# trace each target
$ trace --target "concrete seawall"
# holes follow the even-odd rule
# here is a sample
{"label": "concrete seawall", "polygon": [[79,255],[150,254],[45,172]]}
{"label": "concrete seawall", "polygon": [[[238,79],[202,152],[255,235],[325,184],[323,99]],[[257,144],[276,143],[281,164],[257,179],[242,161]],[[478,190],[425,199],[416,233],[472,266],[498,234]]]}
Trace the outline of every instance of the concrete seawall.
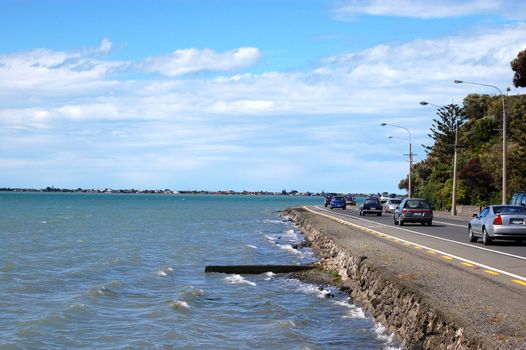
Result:
{"label": "concrete seawall", "polygon": [[[500,340],[493,335],[477,329],[463,311],[453,309],[464,302],[455,295],[450,296],[456,300],[450,306],[447,302],[447,295],[435,299],[432,289],[443,287],[435,280],[446,279],[438,273],[434,276],[431,272],[441,268],[432,262],[419,262],[419,257],[408,254],[382,242],[378,243],[361,232],[351,233],[352,229],[315,215],[303,208],[290,208],[284,213],[301,227],[306,239],[320,256],[322,266],[330,270],[337,271],[354,302],[361,307],[377,321],[381,323],[394,333],[404,346],[409,349],[518,349],[525,345],[522,338],[518,339],[513,336],[503,336]],[[455,275],[457,271],[452,271],[450,278],[459,280],[459,289],[474,283],[469,278]],[[452,282],[445,280],[443,289],[443,293],[449,293],[447,284]],[[420,266],[420,270],[411,268],[412,264]],[[429,269],[431,273],[423,273],[424,269]],[[517,333],[514,329],[507,333]]]}

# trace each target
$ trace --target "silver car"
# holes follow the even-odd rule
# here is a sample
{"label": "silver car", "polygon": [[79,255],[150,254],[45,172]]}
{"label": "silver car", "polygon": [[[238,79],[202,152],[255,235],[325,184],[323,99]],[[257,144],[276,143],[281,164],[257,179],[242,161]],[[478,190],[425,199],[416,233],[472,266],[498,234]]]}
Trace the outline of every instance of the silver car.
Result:
{"label": "silver car", "polygon": [[476,242],[480,236],[484,245],[490,245],[494,239],[501,239],[514,240],[519,243],[526,239],[526,207],[513,205],[490,205],[482,210],[479,215],[474,214],[472,219],[468,224],[468,237],[470,242]]}
{"label": "silver car", "polygon": [[383,205],[383,211],[387,213],[393,213],[396,208],[398,207],[401,202],[401,199],[396,199],[396,198],[394,199],[388,199]]}

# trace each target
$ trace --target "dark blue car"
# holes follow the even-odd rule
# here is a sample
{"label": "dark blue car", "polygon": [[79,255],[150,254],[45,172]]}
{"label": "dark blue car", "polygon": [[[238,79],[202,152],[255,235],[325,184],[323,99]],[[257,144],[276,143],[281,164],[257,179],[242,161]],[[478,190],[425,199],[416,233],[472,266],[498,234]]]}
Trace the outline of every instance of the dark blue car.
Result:
{"label": "dark blue car", "polygon": [[344,197],[342,196],[333,196],[331,200],[329,205],[330,207],[330,209],[339,208],[346,209],[346,201]]}

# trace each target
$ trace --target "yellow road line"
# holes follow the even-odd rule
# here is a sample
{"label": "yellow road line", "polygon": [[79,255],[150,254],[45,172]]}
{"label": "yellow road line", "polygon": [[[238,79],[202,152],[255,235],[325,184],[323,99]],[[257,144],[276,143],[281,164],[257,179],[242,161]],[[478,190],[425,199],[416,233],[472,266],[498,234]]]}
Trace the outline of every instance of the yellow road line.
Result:
{"label": "yellow road line", "polygon": [[500,274],[496,272],[491,270],[484,270],[485,273],[496,276],[497,275],[498,275]]}
{"label": "yellow road line", "polygon": [[461,262],[462,265],[469,267],[473,267],[476,266],[467,262]]}
{"label": "yellow road line", "polygon": [[520,280],[514,279],[511,281],[513,282],[523,286],[526,286],[526,282]]}
{"label": "yellow road line", "polygon": [[453,260],[453,258],[449,256],[445,255],[444,255],[441,257],[447,260]]}

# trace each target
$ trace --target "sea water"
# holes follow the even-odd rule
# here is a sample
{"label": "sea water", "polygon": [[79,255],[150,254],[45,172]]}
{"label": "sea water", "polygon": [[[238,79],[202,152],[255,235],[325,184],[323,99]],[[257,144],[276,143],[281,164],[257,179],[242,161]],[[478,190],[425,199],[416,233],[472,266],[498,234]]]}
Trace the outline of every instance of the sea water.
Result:
{"label": "sea water", "polygon": [[282,210],[290,206],[322,204],[322,197],[110,194],[20,193],[0,193],[0,349],[369,349],[387,349],[393,346],[391,338],[343,294],[334,289],[324,289],[275,274],[247,275],[204,273],[205,265],[252,264],[302,264],[315,261],[316,257],[309,248],[293,249],[303,239],[299,229],[282,215]]}

